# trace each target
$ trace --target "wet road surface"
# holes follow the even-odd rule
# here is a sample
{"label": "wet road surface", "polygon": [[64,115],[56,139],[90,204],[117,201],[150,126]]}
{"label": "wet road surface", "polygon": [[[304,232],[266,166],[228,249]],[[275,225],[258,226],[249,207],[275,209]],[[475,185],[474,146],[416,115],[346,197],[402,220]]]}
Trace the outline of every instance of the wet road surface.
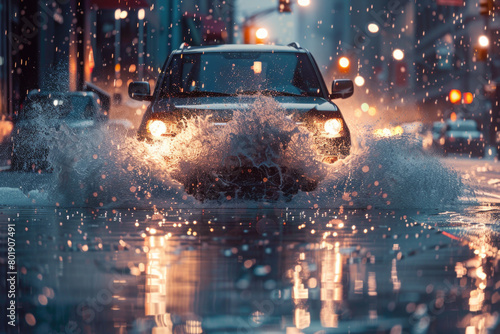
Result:
{"label": "wet road surface", "polygon": [[[51,208],[25,209],[4,207],[0,208],[2,262],[6,269],[8,225],[14,227],[16,268],[15,301],[17,308],[14,327],[4,323],[4,331],[11,333],[337,333],[491,333],[499,331],[500,278],[498,272],[498,231],[499,207],[495,205],[468,207],[458,211],[405,212],[365,210],[274,209],[264,204],[258,209],[228,209],[106,210]],[[4,268],[1,283],[7,294],[9,276]],[[11,299],[2,296],[2,310],[6,309]]]}

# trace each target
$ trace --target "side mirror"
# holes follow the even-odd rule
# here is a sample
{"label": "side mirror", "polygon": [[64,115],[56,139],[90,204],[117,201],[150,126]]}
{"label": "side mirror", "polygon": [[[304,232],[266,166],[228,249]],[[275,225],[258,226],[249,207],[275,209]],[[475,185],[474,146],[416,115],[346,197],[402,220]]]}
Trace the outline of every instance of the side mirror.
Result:
{"label": "side mirror", "polygon": [[138,82],[133,82],[129,84],[128,91],[129,97],[136,100],[142,101],[147,100],[147,101],[151,101],[153,97],[150,94],[150,87],[149,82],[140,81],[142,82],[136,81]]}
{"label": "side mirror", "polygon": [[337,79],[333,81],[332,86],[332,93],[330,94],[330,98],[333,99],[341,98],[343,99],[348,98],[352,96],[354,91],[354,86],[352,80],[346,79]]}

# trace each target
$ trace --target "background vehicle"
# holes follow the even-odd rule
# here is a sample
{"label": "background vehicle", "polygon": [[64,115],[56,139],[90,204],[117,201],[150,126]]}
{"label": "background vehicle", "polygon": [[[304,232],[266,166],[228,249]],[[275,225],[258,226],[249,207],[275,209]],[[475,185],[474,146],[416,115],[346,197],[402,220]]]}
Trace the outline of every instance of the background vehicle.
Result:
{"label": "background vehicle", "polygon": [[[228,45],[197,47],[190,47],[183,44],[180,49],[174,51],[167,61],[159,78],[153,95],[150,95],[150,87],[148,82],[134,82],[129,85],[129,97],[138,100],[148,100],[152,102],[146,111],[138,132],[139,140],[154,141],[174,136],[183,131],[183,120],[200,115],[211,115],[210,121],[221,125],[231,121],[234,110],[244,111],[249,109],[257,98],[261,96],[272,97],[291,119],[310,131],[314,136],[317,152],[321,155],[324,162],[330,163],[349,154],[351,143],[350,132],[338,107],[329,99],[350,97],[353,93],[353,83],[349,80],[335,80],[332,84],[332,91],[330,95],[311,54],[296,43],[292,43],[287,46],[263,45]],[[281,173],[262,171],[263,166],[247,166],[243,161],[235,170],[253,168],[257,168],[261,175],[281,175]],[[197,193],[199,181],[184,181],[188,193]],[[282,183],[276,186],[283,190],[289,186]],[[306,182],[308,190],[312,188],[310,182]],[[292,173],[300,175],[300,170]]]}
{"label": "background vehicle", "polygon": [[476,121],[474,120],[457,120],[455,121],[447,120],[444,126],[441,130],[441,134],[439,138],[439,143],[441,146],[444,154],[453,153],[464,153],[471,155],[482,156],[484,152],[485,141]]}
{"label": "background vehicle", "polygon": [[29,94],[16,120],[13,132],[13,145],[11,166],[12,170],[46,170],[50,168],[47,158],[51,143],[58,138],[56,134],[62,126],[66,126],[74,131],[84,131],[97,126],[101,123],[108,120],[108,114],[100,107],[98,95],[91,92],[44,92],[34,91]]}

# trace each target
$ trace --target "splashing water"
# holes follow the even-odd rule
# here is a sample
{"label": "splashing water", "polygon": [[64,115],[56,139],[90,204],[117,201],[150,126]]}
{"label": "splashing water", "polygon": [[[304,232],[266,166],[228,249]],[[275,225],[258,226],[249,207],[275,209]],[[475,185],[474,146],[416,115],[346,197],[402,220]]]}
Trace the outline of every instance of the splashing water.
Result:
{"label": "splashing water", "polygon": [[[312,148],[314,140],[307,130],[296,125],[273,99],[260,96],[249,111],[234,111],[233,119],[222,127],[211,123],[206,116],[185,120],[185,130],[173,138],[153,144],[138,141],[134,136],[126,136],[121,129],[108,125],[82,133],[63,127],[52,136],[49,157],[57,182],[48,188],[50,200],[69,205],[81,205],[115,207],[131,206],[148,207],[152,205],[197,207],[206,205],[186,193],[186,189],[200,199],[208,200],[215,205],[230,206],[255,206],[271,199],[276,207],[321,207],[326,208],[345,207],[368,208],[434,208],[456,203],[466,190],[456,172],[443,167],[437,158],[426,155],[416,141],[404,136],[377,139],[366,130],[356,136],[360,144],[352,148],[350,156],[331,165],[323,164]],[[288,192],[291,183],[299,177],[314,182]],[[193,184],[204,185],[189,189]],[[248,192],[254,196],[244,196]]]}
{"label": "splashing water", "polygon": [[320,181],[326,174],[325,168],[316,158],[315,152],[311,148],[313,144],[313,138],[306,130],[297,126],[273,99],[260,96],[249,111],[233,111],[233,119],[221,128],[208,121],[208,117],[188,120],[185,131],[173,138],[171,142],[163,147],[162,155],[168,157],[171,176],[187,186],[187,190],[194,193],[197,198],[219,199],[223,198],[242,199],[276,199],[296,193],[301,188],[313,187],[311,180]]}
{"label": "splashing water", "polygon": [[[458,173],[443,166],[436,157],[428,155],[423,151],[421,143],[411,136],[375,137],[371,131],[366,131],[360,145],[353,148],[351,155],[344,160],[336,163],[329,168],[329,174],[313,195],[315,200],[307,199],[323,207],[381,208],[437,208],[449,205],[458,204],[460,197],[464,196],[468,191],[462,182]],[[307,198],[296,198],[299,203]]]}

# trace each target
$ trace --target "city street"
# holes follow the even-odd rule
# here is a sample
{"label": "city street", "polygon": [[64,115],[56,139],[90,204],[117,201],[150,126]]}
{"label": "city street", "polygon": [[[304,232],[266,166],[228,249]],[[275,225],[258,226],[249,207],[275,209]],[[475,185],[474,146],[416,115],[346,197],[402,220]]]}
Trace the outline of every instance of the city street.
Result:
{"label": "city street", "polygon": [[500,334],[500,8],[499,0],[0,0],[0,288],[0,334],[331,334]]}
{"label": "city street", "polygon": [[[318,331],[346,333],[489,333],[498,328],[498,265],[500,165],[497,161],[450,156],[437,161],[444,166],[455,169],[463,180],[464,196],[453,205],[429,205],[424,209],[342,208],[330,209],[311,202],[318,201],[313,194],[288,203],[242,202],[232,205],[227,204],[203,205],[199,208],[186,208],[181,197],[170,200],[176,205],[152,208],[142,203],[143,207],[76,208],[33,203],[14,187],[24,180],[35,189],[52,180],[53,175],[5,172],[0,191],[25,205],[5,206],[1,207],[2,249],[7,250],[7,225],[13,229],[16,280],[17,326],[8,333],[279,333],[314,333]],[[411,198],[413,187],[397,195]],[[25,189],[28,194],[35,194],[34,189]]]}

